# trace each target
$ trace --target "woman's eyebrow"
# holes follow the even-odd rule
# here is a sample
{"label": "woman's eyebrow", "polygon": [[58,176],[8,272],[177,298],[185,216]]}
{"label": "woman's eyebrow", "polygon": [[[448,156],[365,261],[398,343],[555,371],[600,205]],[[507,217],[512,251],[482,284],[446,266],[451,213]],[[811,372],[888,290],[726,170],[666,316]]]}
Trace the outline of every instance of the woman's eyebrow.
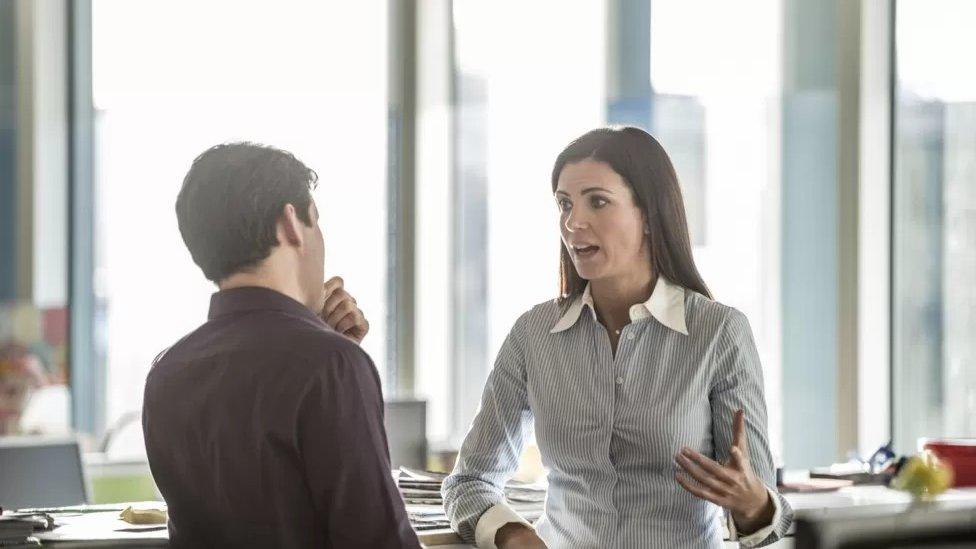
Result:
{"label": "woman's eyebrow", "polygon": [[[615,194],[611,190],[601,187],[589,187],[582,190],[580,194],[584,195],[589,193],[596,192],[605,192],[609,194]],[[556,195],[567,196],[567,198],[570,194],[562,190],[558,190],[554,192]]]}

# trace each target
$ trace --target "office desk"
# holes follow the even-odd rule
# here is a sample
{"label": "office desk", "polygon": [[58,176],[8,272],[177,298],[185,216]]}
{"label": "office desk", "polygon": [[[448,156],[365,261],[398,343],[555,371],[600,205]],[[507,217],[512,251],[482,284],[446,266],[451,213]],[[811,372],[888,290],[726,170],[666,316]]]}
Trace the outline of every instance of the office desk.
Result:
{"label": "office desk", "polygon": [[[797,516],[824,516],[841,515],[854,508],[889,513],[904,512],[911,504],[911,498],[907,493],[890,489],[882,486],[854,486],[832,492],[820,493],[783,494],[794,510]],[[941,508],[947,509],[976,507],[976,488],[966,488],[949,490],[937,498],[937,505]],[[450,530],[420,532],[418,536],[425,545],[442,549],[471,549],[469,545],[462,544],[460,539]],[[765,547],[780,549],[790,549],[794,546],[791,536]],[[725,542],[728,549],[738,547],[738,542]]]}
{"label": "office desk", "polygon": [[[89,511],[82,513],[52,513],[51,515],[59,526],[52,531],[36,533],[44,546],[50,546],[69,548],[136,547],[164,547],[168,545],[168,532],[165,525],[136,525],[127,523],[119,519],[120,511],[130,504],[88,505]],[[141,506],[154,506],[157,502],[145,503]]]}
{"label": "office desk", "polygon": [[[44,545],[75,548],[128,547],[159,547],[168,545],[167,530],[163,527],[153,527],[130,525],[118,519],[118,509],[104,512],[68,515],[54,515],[57,520],[64,525],[52,531],[39,535]],[[844,513],[852,508],[877,510],[881,512],[898,512],[906,510],[912,504],[908,494],[878,486],[854,486],[834,492],[814,494],[786,494],[787,499],[798,515],[802,514],[825,516]],[[950,490],[938,498],[936,504],[941,508],[976,508],[976,488]],[[425,545],[442,549],[470,549],[468,545],[461,544],[459,538],[449,530],[419,532],[419,537]],[[768,547],[787,549],[794,547],[790,537]],[[726,546],[730,548],[736,547],[737,543],[727,542]]]}

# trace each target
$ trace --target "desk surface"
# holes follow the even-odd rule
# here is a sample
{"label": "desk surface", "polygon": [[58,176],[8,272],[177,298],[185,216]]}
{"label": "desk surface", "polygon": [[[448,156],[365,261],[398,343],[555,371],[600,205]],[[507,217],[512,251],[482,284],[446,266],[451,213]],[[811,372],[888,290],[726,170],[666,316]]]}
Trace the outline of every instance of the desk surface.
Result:
{"label": "desk surface", "polygon": [[[54,545],[58,547],[84,548],[111,547],[159,547],[168,545],[168,533],[166,525],[134,525],[121,520],[119,516],[122,509],[130,504],[102,505],[88,506],[86,512],[51,513],[58,526],[53,531],[37,533],[36,537],[45,545]],[[141,502],[132,505],[144,507],[155,507],[159,502]]]}
{"label": "desk surface", "polygon": [[[792,493],[783,494],[798,516],[810,515],[821,516],[851,513],[853,508],[863,512],[894,513],[906,510],[911,504],[911,498],[909,494],[882,486],[853,486],[831,492],[817,493]],[[976,488],[952,489],[937,498],[938,505],[944,508],[976,507]],[[471,547],[460,543],[460,539],[452,530],[438,530],[418,533],[421,542],[428,546],[437,546],[445,549],[464,548]],[[792,547],[792,540],[788,539],[768,547]],[[737,547],[738,543],[728,542],[728,547]]]}
{"label": "desk surface", "polygon": [[[62,526],[38,536],[44,545],[54,545],[60,547],[155,547],[168,545],[167,530],[162,526],[139,526],[126,523],[118,519],[119,511],[114,510],[80,514],[52,514]],[[848,513],[855,508],[860,512],[898,512],[907,509],[912,499],[905,493],[878,486],[854,486],[834,492],[811,494],[785,494],[787,499],[798,515],[810,514],[821,515]],[[945,508],[976,507],[976,488],[951,490],[940,496],[937,505]],[[423,544],[448,549],[466,548],[451,530],[439,530],[418,533]],[[778,547],[792,547],[792,540],[784,540]]]}

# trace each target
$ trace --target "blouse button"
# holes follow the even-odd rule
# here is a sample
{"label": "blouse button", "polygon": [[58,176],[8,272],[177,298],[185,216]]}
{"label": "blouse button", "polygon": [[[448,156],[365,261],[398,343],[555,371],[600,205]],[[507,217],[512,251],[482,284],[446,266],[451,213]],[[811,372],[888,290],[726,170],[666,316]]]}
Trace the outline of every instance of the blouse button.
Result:
{"label": "blouse button", "polygon": [[628,340],[633,340],[635,338],[635,334],[633,333],[629,333],[627,337],[628,337]]}
{"label": "blouse button", "polygon": [[616,384],[619,385],[623,384],[623,380],[624,381],[622,377],[617,377],[615,380]]}

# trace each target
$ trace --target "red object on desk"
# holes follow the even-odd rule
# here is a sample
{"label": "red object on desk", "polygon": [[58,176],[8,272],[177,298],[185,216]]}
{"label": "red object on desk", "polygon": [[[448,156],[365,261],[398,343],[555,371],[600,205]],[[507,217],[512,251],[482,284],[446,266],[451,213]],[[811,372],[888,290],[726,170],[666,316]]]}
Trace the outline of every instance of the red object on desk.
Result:
{"label": "red object on desk", "polygon": [[931,451],[942,461],[953,469],[953,487],[969,487],[976,486],[976,438],[961,438],[959,439],[938,439],[924,441],[923,448]]}

